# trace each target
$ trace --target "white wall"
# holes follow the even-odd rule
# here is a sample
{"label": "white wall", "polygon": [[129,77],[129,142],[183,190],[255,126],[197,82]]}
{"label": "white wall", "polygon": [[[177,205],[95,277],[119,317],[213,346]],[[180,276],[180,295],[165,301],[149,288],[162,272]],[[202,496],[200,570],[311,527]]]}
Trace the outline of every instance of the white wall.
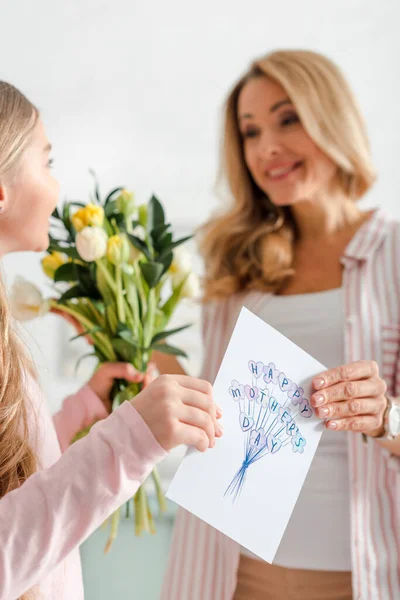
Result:
{"label": "white wall", "polygon": [[[400,151],[400,128],[398,60],[400,56],[399,0],[310,0],[278,2],[270,0],[235,2],[231,0],[204,0],[200,3],[184,1],[80,0],[55,1],[49,0],[2,0],[0,7],[0,77],[20,87],[40,108],[54,147],[55,172],[61,181],[63,198],[86,198],[91,182],[88,173],[89,166],[97,171],[104,190],[121,183],[135,189],[140,200],[145,200],[154,190],[166,204],[171,218],[181,229],[189,229],[203,220],[216,204],[212,191],[216,168],[219,110],[227,90],[253,57],[272,49],[284,47],[303,47],[322,51],[338,62],[350,79],[366,117],[380,178],[366,202],[368,206],[379,204],[400,218],[399,192],[397,176]],[[57,365],[67,357],[61,342],[68,335],[54,317],[47,317],[29,328],[42,349],[41,369],[53,406],[57,405],[64,392],[75,387],[76,381],[61,377]],[[18,272],[45,285],[36,256],[16,255],[5,260],[7,274],[10,279]]]}

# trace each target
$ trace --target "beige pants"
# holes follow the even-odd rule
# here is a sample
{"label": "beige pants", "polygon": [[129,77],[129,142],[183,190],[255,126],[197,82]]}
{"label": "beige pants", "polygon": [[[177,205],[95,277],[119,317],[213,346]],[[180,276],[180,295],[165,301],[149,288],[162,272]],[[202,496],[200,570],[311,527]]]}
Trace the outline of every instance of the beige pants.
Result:
{"label": "beige pants", "polygon": [[241,555],[239,566],[237,588],[232,600],[352,600],[351,572],[323,571],[317,571],[285,568],[273,565]]}

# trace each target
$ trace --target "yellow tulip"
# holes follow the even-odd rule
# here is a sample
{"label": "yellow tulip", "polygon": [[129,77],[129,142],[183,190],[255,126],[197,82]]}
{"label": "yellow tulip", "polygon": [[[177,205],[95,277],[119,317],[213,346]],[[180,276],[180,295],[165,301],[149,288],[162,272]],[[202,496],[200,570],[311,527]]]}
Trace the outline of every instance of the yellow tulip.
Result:
{"label": "yellow tulip", "polygon": [[71,218],[72,223],[76,231],[79,232],[88,226],[93,226],[102,227],[104,220],[104,209],[100,206],[92,204],[88,204],[87,206],[81,208],[74,213]]}
{"label": "yellow tulip", "polygon": [[130,256],[130,247],[129,243],[127,239],[124,235],[115,235],[109,238],[107,248],[107,257],[110,262],[115,265],[119,265],[123,263],[128,261]]}
{"label": "yellow tulip", "polygon": [[59,252],[53,252],[47,255],[43,258],[41,262],[42,266],[44,272],[49,278],[54,280],[54,276],[57,269],[68,261],[68,257],[64,254]]}

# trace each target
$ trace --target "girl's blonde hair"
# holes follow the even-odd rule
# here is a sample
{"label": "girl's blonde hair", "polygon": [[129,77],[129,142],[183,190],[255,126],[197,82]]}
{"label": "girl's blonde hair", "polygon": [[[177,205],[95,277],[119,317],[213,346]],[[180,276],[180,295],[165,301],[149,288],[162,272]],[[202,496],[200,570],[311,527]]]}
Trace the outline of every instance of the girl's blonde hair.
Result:
{"label": "girl's blonde hair", "polygon": [[355,99],[342,73],[330,60],[314,52],[290,50],[273,52],[255,61],[233,88],[226,101],[222,165],[221,171],[228,185],[234,201],[229,210],[205,224],[201,230],[201,250],[206,262],[205,300],[225,298],[234,293],[247,290],[276,291],[287,276],[293,273],[292,267],[295,226],[290,209],[275,207],[253,180],[245,162],[237,115],[239,95],[246,83],[255,78],[266,77],[279,83],[285,90],[296,108],[303,127],[319,148],[337,164],[336,184],[343,193],[354,200],[365,194],[375,180],[366,128]]}
{"label": "girl's blonde hair", "polygon": [[[23,484],[25,480],[37,470],[37,461],[29,440],[30,435],[28,423],[26,389],[25,383],[27,374],[32,368],[31,361],[24,352],[22,344],[14,328],[11,319],[5,286],[0,273],[0,498]],[[34,128],[38,119],[38,111],[22,93],[9,84],[0,81],[0,185],[12,177],[18,177],[18,167],[24,152],[28,145]],[[30,600],[37,596],[32,590],[22,595],[21,600]]]}

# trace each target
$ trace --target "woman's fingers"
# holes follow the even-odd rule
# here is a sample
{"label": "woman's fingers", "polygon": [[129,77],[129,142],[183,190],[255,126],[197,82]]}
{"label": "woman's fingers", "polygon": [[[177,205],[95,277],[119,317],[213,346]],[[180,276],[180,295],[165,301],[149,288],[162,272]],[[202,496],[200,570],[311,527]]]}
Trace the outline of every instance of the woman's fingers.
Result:
{"label": "woman's fingers", "polygon": [[360,416],[341,419],[337,419],[328,421],[326,425],[328,429],[339,431],[339,430],[348,431],[362,432],[366,434],[369,434],[376,431],[380,428],[381,424],[381,419],[378,415],[372,416],[362,416],[358,415]]}
{"label": "woman's fingers", "polygon": [[381,413],[382,407],[380,403],[374,398],[363,398],[350,401],[331,403],[325,406],[316,409],[316,412],[319,417],[325,419],[353,417],[359,415],[377,415]]}
{"label": "woman's fingers", "polygon": [[379,370],[378,364],[374,361],[358,361],[356,362],[330,369],[318,375],[314,378],[312,383],[315,390],[324,389],[340,382],[355,381],[378,376]]}
{"label": "woman's fingers", "polygon": [[364,398],[378,397],[384,394],[386,390],[386,385],[384,381],[378,377],[370,379],[344,383],[342,382],[313,394],[311,397],[311,405],[317,408],[333,402],[348,401],[355,399]]}

